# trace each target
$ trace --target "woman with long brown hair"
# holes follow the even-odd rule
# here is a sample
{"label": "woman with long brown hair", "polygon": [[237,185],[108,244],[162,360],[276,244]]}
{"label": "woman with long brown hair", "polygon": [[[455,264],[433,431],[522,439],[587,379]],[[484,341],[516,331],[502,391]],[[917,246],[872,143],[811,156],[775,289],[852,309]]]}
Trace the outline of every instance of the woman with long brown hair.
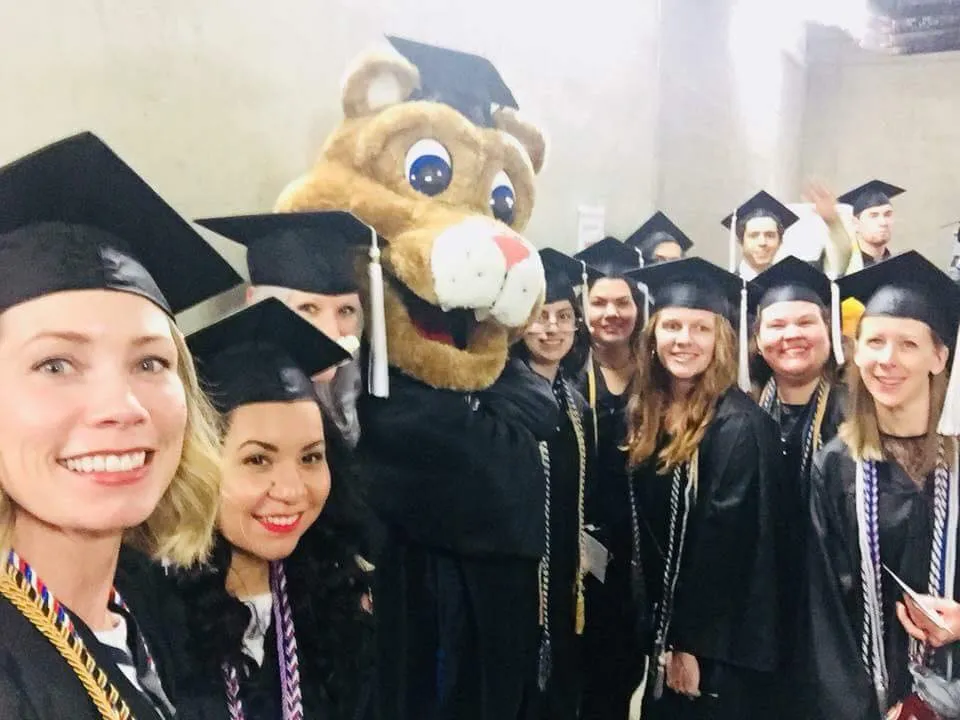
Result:
{"label": "woman with long brown hair", "polygon": [[776,554],[772,500],[779,464],[779,448],[773,421],[737,386],[737,341],[729,316],[732,301],[741,300],[741,279],[697,257],[647,268],[634,274],[655,297],[654,312],[641,334],[637,354],[639,362],[628,411],[628,447],[633,528],[632,578],[639,625],[648,653],[648,672],[641,689],[646,717],[679,719],[698,717],[725,718],[761,717],[778,651]]}
{"label": "woman with long brown hair", "polygon": [[957,549],[960,502],[957,468],[956,388],[948,392],[946,368],[960,313],[960,292],[947,276],[915,252],[909,252],[840,280],[841,295],[866,303],[857,331],[855,352],[849,375],[850,395],[847,417],[838,434],[815,459],[811,476],[812,537],[809,545],[810,631],[817,717],[841,717],[855,720],[882,717],[934,717],[919,710],[938,676],[949,681],[960,660],[955,648],[937,651],[909,639],[896,618],[896,603],[904,594],[891,572],[918,592],[956,600]]}

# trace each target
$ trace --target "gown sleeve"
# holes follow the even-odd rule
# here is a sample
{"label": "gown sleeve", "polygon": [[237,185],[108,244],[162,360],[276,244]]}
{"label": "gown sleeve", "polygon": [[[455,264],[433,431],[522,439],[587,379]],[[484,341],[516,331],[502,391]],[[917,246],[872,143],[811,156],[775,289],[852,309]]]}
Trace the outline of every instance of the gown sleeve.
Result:
{"label": "gown sleeve", "polygon": [[538,557],[542,551],[543,527],[529,521],[538,506],[542,514],[544,487],[537,442],[555,432],[559,410],[548,383],[510,367],[494,388],[475,395],[431,388],[409,378],[392,378],[389,399],[362,398],[360,407],[362,431],[358,455],[370,484],[369,501],[380,517],[416,541],[466,554],[517,553]]}
{"label": "gown sleeve", "polygon": [[851,720],[875,720],[881,716],[875,694],[861,660],[859,634],[851,624],[851,606],[860,582],[858,553],[850,546],[848,528],[844,527],[842,507],[845,488],[853,486],[855,469],[852,462],[837,449],[838,440],[818,455],[811,470],[810,515],[811,525],[808,540],[809,603],[808,608],[809,645],[812,693],[818,717]]}
{"label": "gown sleeve", "polygon": [[777,664],[778,610],[775,527],[773,502],[780,462],[779,443],[773,423],[758,409],[718,418],[701,445],[699,485],[701,489],[695,512],[695,532],[687,540],[676,597],[670,637],[674,648],[697,656],[759,671],[772,671]]}

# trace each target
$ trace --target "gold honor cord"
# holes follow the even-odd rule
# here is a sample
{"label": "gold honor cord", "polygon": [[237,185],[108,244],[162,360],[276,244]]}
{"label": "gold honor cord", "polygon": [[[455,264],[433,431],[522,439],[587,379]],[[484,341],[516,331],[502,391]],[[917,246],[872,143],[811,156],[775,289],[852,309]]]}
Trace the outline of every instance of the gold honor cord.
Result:
{"label": "gold honor cord", "polygon": [[11,564],[7,564],[3,573],[0,573],[0,592],[57,650],[83,685],[87,693],[104,720],[134,720],[129,708],[117,690],[86,648],[78,634],[70,630],[66,620],[58,621],[52,601],[44,605],[39,595],[26,578]]}

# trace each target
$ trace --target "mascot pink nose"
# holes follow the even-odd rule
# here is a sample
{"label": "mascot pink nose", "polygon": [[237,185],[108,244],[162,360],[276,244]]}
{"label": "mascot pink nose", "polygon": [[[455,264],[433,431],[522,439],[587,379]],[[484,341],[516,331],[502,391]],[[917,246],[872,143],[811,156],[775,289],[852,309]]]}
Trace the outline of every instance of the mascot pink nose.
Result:
{"label": "mascot pink nose", "polygon": [[528,246],[516,237],[511,235],[497,235],[492,239],[500,249],[506,261],[506,270],[510,270],[514,266],[527,258],[530,254]]}

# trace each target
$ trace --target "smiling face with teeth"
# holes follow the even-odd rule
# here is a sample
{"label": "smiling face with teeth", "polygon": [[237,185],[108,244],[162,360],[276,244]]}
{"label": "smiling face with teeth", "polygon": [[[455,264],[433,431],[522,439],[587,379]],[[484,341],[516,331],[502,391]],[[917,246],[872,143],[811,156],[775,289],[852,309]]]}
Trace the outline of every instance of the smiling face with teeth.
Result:
{"label": "smiling face with teeth", "polygon": [[36,522],[70,532],[114,533],[138,526],[150,517],[173,479],[181,458],[187,419],[186,392],[177,371],[179,359],[169,317],[149,300],[129,293],[100,290],[60,292],[16,305],[0,315],[0,383],[8,406],[0,418],[0,480],[4,493],[14,500],[15,535]]}
{"label": "smiling face with teeth", "polygon": [[324,430],[319,405],[311,399],[292,402],[268,402],[243,405],[230,412],[228,429],[224,441],[224,455],[222,475],[222,504],[219,524],[220,532],[245,558],[269,561],[285,558],[293,552],[304,533],[316,520],[325,506],[331,487],[330,470],[326,459]]}

